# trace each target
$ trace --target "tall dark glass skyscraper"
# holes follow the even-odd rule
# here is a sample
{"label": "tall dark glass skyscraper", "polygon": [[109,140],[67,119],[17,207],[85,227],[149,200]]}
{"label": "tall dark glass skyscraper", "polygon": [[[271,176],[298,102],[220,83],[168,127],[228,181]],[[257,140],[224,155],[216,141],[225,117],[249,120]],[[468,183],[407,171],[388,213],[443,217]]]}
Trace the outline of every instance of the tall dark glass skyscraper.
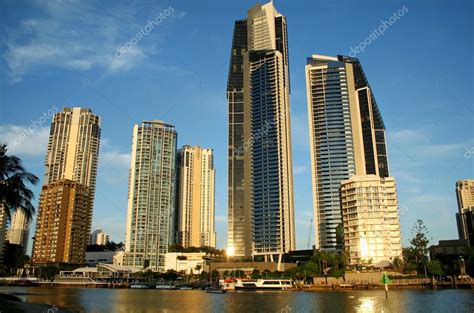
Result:
{"label": "tall dark glass skyscraper", "polygon": [[310,142],[312,169],[313,200],[315,224],[315,242],[316,248],[324,250],[342,250],[342,235],[341,218],[340,189],[342,181],[348,179],[354,175],[367,175],[372,174],[383,178],[389,176],[385,139],[385,127],[376,102],[361,65],[358,59],[342,56],[333,57],[314,55],[308,59],[306,67],[306,75]]}
{"label": "tall dark glass skyscraper", "polygon": [[277,12],[272,3],[263,5],[257,4],[248,11],[247,19],[235,21],[227,90],[229,109],[228,192],[228,248],[237,258],[253,255],[263,255],[272,261],[275,256],[295,249],[292,166],[290,124],[288,51],[287,44],[286,18]]}

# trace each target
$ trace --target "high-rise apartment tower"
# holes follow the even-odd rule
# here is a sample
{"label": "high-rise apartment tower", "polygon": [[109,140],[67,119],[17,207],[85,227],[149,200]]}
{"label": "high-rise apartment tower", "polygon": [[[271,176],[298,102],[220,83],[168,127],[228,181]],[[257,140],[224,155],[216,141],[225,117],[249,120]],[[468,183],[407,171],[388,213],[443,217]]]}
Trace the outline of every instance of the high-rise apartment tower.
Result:
{"label": "high-rise apartment tower", "polygon": [[228,152],[228,249],[236,257],[245,257],[261,255],[270,260],[295,248],[292,163],[291,148],[289,95],[290,91],[286,18],[275,9],[272,2],[264,5],[257,4],[249,10],[246,19],[235,21],[230,61],[227,90],[229,115]]}
{"label": "high-rise apartment tower", "polygon": [[165,258],[169,245],[174,243],[175,228],[174,223],[176,211],[176,156],[177,134],[174,127],[161,121],[146,121],[134,126],[133,130],[131,164],[129,180],[128,205],[124,261],[124,265],[139,268],[149,268],[154,271],[165,271]]}
{"label": "high-rise apartment tower", "polygon": [[389,176],[385,139],[385,127],[376,102],[361,65],[358,59],[341,56],[334,57],[317,55],[308,58],[305,70],[306,76],[310,147],[312,169],[312,179],[315,232],[315,248],[330,251],[342,250],[342,236],[341,209],[339,192],[342,181],[348,179],[354,175],[376,175],[382,178]]}

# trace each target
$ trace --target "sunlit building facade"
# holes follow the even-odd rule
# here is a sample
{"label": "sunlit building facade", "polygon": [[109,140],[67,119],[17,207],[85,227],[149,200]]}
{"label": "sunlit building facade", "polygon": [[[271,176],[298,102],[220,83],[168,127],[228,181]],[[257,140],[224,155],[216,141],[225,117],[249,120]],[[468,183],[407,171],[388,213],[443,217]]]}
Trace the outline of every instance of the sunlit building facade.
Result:
{"label": "sunlit building facade", "polygon": [[199,147],[184,146],[178,151],[177,186],[177,220],[175,224],[177,228],[177,242],[184,247],[192,247],[206,246],[215,247],[216,243],[215,224],[215,172],[213,154],[212,149],[206,149]]}
{"label": "sunlit building facade", "polygon": [[460,180],[456,182],[456,192],[458,207],[458,213],[456,214],[459,239],[469,239],[471,245],[473,244],[472,217],[472,213],[474,210],[474,179],[467,179],[465,180]]}
{"label": "sunlit building facade", "polygon": [[295,241],[291,144],[289,96],[290,92],[286,20],[271,3],[263,5],[257,4],[248,10],[247,19],[235,21],[227,89],[227,96],[229,108],[228,183],[228,249],[232,250],[235,257],[245,257],[261,255],[271,260],[295,248]]}
{"label": "sunlit building facade", "polygon": [[341,251],[343,244],[341,231],[341,208],[339,195],[340,183],[354,175],[362,175],[371,174],[383,177],[389,176],[385,139],[385,127],[376,102],[361,65],[357,59],[343,56],[334,57],[330,56],[314,55],[308,59],[305,70],[306,75],[308,113],[313,197],[315,229],[315,248],[327,251]]}
{"label": "sunlit building facade", "polygon": [[356,175],[341,182],[341,195],[342,217],[344,233],[344,248],[349,260],[349,266],[376,264],[382,261],[393,262],[397,257],[402,259],[402,251],[396,185],[393,177],[381,178],[375,175]]}
{"label": "sunlit building facade", "polygon": [[83,263],[85,259],[85,251],[88,243],[92,219],[93,206],[100,144],[101,122],[100,117],[94,114],[91,109],[76,107],[74,108],[65,108],[60,112],[56,113],[51,124],[47,153],[45,161],[45,172],[38,210],[32,257],[32,261],[36,263]]}
{"label": "sunlit building facade", "polygon": [[177,134],[174,127],[161,121],[146,121],[134,126],[133,130],[131,164],[129,180],[128,205],[127,217],[124,265],[137,268],[148,268],[154,271],[165,271],[165,256],[168,251],[168,246],[174,242],[175,227],[174,223],[176,211],[176,156]]}
{"label": "sunlit building facade", "polygon": [[32,258],[33,262],[37,264],[42,263],[61,263],[84,264],[86,248],[89,240],[90,227],[92,220],[91,202],[92,200],[90,188],[86,186],[71,180],[60,180],[42,187],[39,205],[40,209],[38,212]]}

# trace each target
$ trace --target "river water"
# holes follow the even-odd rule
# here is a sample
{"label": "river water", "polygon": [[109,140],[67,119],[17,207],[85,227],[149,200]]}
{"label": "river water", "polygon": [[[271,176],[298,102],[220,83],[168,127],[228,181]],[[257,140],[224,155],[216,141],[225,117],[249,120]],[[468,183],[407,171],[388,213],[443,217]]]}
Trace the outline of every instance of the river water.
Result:
{"label": "river water", "polygon": [[69,308],[77,312],[115,312],[119,313],[150,312],[261,312],[291,313],[298,312],[362,312],[366,313],[395,312],[474,312],[474,290],[442,290],[438,291],[424,290],[390,290],[388,300],[383,290],[353,291],[302,292],[278,291],[259,291],[229,292],[225,294],[209,294],[204,291],[196,290],[178,290],[174,291],[160,290],[114,289],[70,288],[15,287],[0,287],[0,293],[7,293],[16,295],[25,301]]}

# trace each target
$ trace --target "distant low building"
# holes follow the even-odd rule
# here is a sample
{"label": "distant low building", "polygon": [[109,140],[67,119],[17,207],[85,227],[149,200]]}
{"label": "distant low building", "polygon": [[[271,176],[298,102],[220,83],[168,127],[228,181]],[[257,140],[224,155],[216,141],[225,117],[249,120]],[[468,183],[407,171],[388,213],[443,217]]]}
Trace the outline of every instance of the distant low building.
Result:
{"label": "distant low building", "polygon": [[187,274],[199,274],[204,270],[206,252],[194,252],[190,253],[184,252],[171,252],[166,254],[165,259],[165,270],[173,270],[179,272],[183,272]]}
{"label": "distant low building", "polygon": [[109,241],[109,235],[103,232],[102,229],[98,228],[91,233],[90,238],[90,244],[93,245],[106,245]]}
{"label": "distant low building", "polygon": [[433,245],[429,248],[430,258],[433,259],[437,255],[457,255],[466,254],[469,248],[468,241],[467,239],[459,239],[457,240],[440,240],[438,245]]}
{"label": "distant low building", "polygon": [[284,262],[293,263],[305,262],[310,260],[313,255],[314,257],[315,251],[316,250],[310,249],[306,250],[294,250],[284,254],[283,258]]}
{"label": "distant low building", "polygon": [[[279,269],[279,264],[275,262],[211,262],[205,266],[204,271],[211,273],[215,270],[218,271],[221,276],[226,272],[238,271],[242,271],[246,275],[250,275],[254,270],[258,270],[261,274],[262,272],[267,271],[273,272]],[[284,271],[298,266],[296,263],[281,263],[280,266],[281,266],[280,270]]]}
{"label": "distant low building", "polygon": [[26,253],[28,242],[29,232],[30,218],[29,220],[23,210],[15,210],[12,216],[11,224],[8,230],[7,235],[7,239],[10,244],[14,244],[19,245],[23,247],[23,252]]}
{"label": "distant low building", "polygon": [[121,251],[99,251],[95,252],[86,252],[86,265],[89,266],[95,266],[100,263],[107,264],[114,264],[114,257]]}

